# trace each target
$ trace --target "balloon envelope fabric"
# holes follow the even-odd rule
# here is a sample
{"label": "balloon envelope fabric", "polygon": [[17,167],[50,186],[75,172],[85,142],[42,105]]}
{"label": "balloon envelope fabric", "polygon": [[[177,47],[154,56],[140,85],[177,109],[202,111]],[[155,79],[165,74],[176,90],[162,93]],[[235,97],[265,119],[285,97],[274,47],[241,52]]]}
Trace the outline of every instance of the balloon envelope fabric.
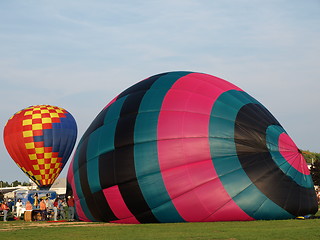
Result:
{"label": "balloon envelope fabric", "polygon": [[42,189],[48,189],[59,175],[71,154],[74,147],[77,136],[77,128],[75,120],[69,112],[62,108],[56,106],[46,105],[31,106],[20,111],[13,115],[8,121],[4,129],[4,140],[8,153],[24,173]]}
{"label": "balloon envelope fabric", "polygon": [[75,197],[77,214],[81,220],[127,223],[235,221],[242,221],[260,219],[286,219],[317,212],[317,203],[313,183],[305,161],[297,147],[280,124],[263,105],[236,86],[224,80],[207,74],[188,72],[169,72],[150,77],[128,88],[111,101],[98,115],[81,138],[68,172],[68,184],[71,188]]}

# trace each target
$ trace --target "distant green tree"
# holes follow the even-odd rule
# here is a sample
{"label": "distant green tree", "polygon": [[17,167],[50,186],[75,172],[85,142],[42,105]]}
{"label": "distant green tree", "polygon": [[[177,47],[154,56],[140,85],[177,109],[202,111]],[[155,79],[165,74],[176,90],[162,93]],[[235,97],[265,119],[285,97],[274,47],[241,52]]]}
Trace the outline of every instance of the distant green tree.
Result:
{"label": "distant green tree", "polygon": [[25,180],[22,184],[22,186],[31,186],[31,183],[25,182]]}
{"label": "distant green tree", "polygon": [[8,182],[0,181],[0,187],[9,187],[10,185]]}
{"label": "distant green tree", "polygon": [[12,181],[12,186],[15,187],[22,184],[20,183],[22,182],[20,182],[16,180],[13,182]]}
{"label": "distant green tree", "polygon": [[320,153],[311,152],[307,150],[308,151],[301,151],[307,163],[311,164],[315,161],[320,160]]}
{"label": "distant green tree", "polygon": [[320,186],[320,153],[311,152],[307,150],[308,151],[301,151],[303,155],[303,156],[308,164],[311,164],[310,171],[314,184],[315,185]]}
{"label": "distant green tree", "polygon": [[317,160],[313,162],[311,166],[310,173],[312,177],[314,184],[315,185],[320,186],[320,162],[317,158]]}

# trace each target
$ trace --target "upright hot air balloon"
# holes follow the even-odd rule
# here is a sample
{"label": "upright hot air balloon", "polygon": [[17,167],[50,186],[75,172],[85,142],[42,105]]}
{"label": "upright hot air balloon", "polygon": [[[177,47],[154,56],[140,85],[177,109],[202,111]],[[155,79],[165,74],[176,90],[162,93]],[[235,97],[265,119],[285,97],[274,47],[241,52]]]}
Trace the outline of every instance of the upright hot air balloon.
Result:
{"label": "upright hot air balloon", "polygon": [[24,109],[14,114],[8,121],[4,129],[4,142],[7,150],[12,158],[21,169],[24,172],[37,184],[40,189],[48,189],[59,175],[66,163],[74,147],[77,135],[77,128],[75,120],[69,112],[62,108],[56,106],[44,105],[36,105]]}
{"label": "upright hot air balloon", "polygon": [[75,197],[77,214],[81,220],[126,223],[177,222],[241,221],[260,219],[286,219],[317,212],[317,200],[312,180],[305,161],[299,150],[282,126],[263,105],[238,87],[224,80],[207,74],[188,72],[170,72],[153,76],[142,81],[125,90],[107,105],[94,120],[81,139],[68,172],[68,182]]}

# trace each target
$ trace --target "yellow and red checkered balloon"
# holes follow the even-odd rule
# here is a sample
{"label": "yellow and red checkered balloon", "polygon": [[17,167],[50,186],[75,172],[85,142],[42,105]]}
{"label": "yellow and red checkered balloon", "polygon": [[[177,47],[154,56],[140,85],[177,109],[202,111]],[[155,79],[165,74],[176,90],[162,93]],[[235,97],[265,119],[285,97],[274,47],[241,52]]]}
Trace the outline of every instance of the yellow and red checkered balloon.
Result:
{"label": "yellow and red checkered balloon", "polygon": [[36,105],[24,109],[14,114],[8,121],[4,129],[4,142],[7,150],[12,158],[21,169],[24,172],[42,189],[46,189],[51,186],[62,170],[71,154],[77,137],[77,126],[74,118],[69,112],[62,108],[56,106],[46,105]]}

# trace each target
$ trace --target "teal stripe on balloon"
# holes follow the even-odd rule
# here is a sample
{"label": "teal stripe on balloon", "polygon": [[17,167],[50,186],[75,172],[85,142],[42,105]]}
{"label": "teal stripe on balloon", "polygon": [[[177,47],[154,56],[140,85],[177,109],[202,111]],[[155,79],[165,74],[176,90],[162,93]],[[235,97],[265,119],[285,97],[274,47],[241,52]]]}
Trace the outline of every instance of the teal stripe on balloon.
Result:
{"label": "teal stripe on balloon", "polygon": [[93,193],[97,192],[101,190],[99,175],[99,164],[99,148],[97,143],[96,145],[96,141],[92,141],[91,139],[99,139],[100,133],[99,128],[94,132],[90,134],[88,143],[87,148],[87,165],[86,163],[87,170],[87,174],[88,182],[90,189],[91,192]]}
{"label": "teal stripe on balloon", "polygon": [[[75,187],[74,190],[76,190],[77,195],[79,199],[81,207],[85,215],[89,220],[94,221],[95,221],[94,217],[91,214],[86,202],[85,197],[82,191],[81,184],[80,176],[79,171],[79,165],[78,161],[79,157],[79,152],[81,151],[76,151],[75,154],[73,162],[73,169],[77,169],[73,171],[74,177],[73,175]],[[81,145],[77,146],[80,147],[80,146]]]}
{"label": "teal stripe on balloon", "polygon": [[236,145],[234,139],[234,126],[237,114],[242,107],[250,103],[262,105],[260,103],[245,92],[235,90],[231,90],[221,94],[214,104],[211,113],[209,130],[210,146],[212,160],[218,175],[225,189],[238,206],[250,216],[256,219],[268,219],[268,217],[264,214],[270,212],[269,219],[274,219],[276,215],[272,214],[277,212],[279,219],[282,219],[295,217],[277,205],[263,194],[251,181],[243,169],[237,156]]}
{"label": "teal stripe on balloon", "polygon": [[161,222],[184,222],[184,220],[179,214],[172,202],[171,198],[168,194],[163,181],[158,161],[157,138],[157,132],[158,118],[162,103],[165,96],[174,83],[180,78],[190,73],[188,72],[174,72],[163,76],[162,76],[154,82],[150,89],[146,93],[143,98],[139,108],[139,113],[136,119],[134,135],[134,154],[136,173],[139,185],[143,195],[154,216]]}
{"label": "teal stripe on balloon", "polygon": [[[120,111],[121,113],[122,106],[125,101],[127,97],[128,96],[121,97],[123,98],[118,99],[114,102],[108,107],[108,111],[105,117],[104,121],[104,125],[112,123],[117,123],[120,116]],[[114,136],[113,134],[112,136]]]}
{"label": "teal stripe on balloon", "polygon": [[[88,182],[91,192],[93,193],[103,190],[100,183],[99,168],[99,156],[107,152],[114,150],[114,137],[116,129],[118,119],[119,119],[121,109],[124,101],[125,101],[126,97],[123,97],[108,107],[104,120],[104,125],[103,125],[90,134],[88,143],[87,148],[87,170]],[[103,137],[103,141],[99,140]]]}
{"label": "teal stripe on balloon", "polygon": [[99,174],[96,173],[99,173],[99,157],[94,157],[96,158],[93,158],[88,161],[87,162],[87,176],[90,189],[91,192],[94,193],[100,191],[101,191],[100,181],[99,178]]}
{"label": "teal stripe on balloon", "polygon": [[278,144],[280,135],[281,134],[287,132],[280,126],[276,125],[272,125],[267,128],[266,134],[266,138],[267,146],[271,155],[273,159],[281,170],[294,181],[299,185],[306,188],[313,188],[313,182],[311,176],[312,175],[306,175],[302,173],[297,170],[289,163],[287,161],[280,153]]}

